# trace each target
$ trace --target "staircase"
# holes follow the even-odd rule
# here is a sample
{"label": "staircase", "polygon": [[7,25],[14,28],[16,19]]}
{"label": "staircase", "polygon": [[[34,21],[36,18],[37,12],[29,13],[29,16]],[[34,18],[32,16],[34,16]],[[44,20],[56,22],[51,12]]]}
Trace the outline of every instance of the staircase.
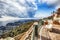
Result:
{"label": "staircase", "polygon": [[51,38],[51,40],[60,40],[60,25],[54,25],[54,27],[53,27],[51,32],[49,34]]}
{"label": "staircase", "polygon": [[54,25],[52,29],[52,31],[48,31],[45,29],[42,30],[42,37],[41,35],[42,40],[60,40],[60,25]]}

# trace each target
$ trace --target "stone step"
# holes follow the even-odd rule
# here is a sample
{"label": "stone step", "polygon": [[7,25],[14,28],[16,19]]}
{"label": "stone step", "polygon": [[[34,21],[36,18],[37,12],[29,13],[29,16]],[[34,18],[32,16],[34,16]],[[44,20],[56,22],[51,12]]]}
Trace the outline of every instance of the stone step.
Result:
{"label": "stone step", "polygon": [[60,30],[58,29],[52,28],[52,31],[49,31],[57,34],[60,34]]}
{"label": "stone step", "polygon": [[42,40],[50,40],[52,39],[42,36],[41,35]]}
{"label": "stone step", "polygon": [[54,33],[55,32],[50,32],[49,35],[51,39],[52,40],[60,40],[60,34]]}
{"label": "stone step", "polygon": [[49,33],[51,40],[60,40],[60,26],[55,26],[51,29],[53,30],[49,32]]}

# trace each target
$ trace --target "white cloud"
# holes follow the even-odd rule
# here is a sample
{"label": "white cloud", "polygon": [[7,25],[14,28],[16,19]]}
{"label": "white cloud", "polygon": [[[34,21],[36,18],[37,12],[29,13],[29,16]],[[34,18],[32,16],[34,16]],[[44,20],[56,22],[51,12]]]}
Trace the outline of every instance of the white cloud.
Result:
{"label": "white cloud", "polygon": [[38,13],[33,16],[37,18],[42,18],[46,16],[40,13],[38,15]]}
{"label": "white cloud", "polygon": [[0,18],[0,26],[6,26],[7,23],[12,23],[16,21],[20,20],[20,18],[8,16],[2,16],[2,18]]}
{"label": "white cloud", "polygon": [[18,20],[22,20],[33,19],[38,19],[36,18],[20,18],[16,17],[6,16],[2,16],[2,18],[0,18],[0,21],[11,21]]}
{"label": "white cloud", "polygon": [[8,16],[2,16],[2,18],[0,18],[0,21],[8,21],[15,20],[19,20],[20,18]]}
{"label": "white cloud", "polygon": [[60,5],[57,5],[55,9],[57,10],[59,7],[60,9]]}
{"label": "white cloud", "polygon": [[45,3],[50,4],[54,4],[59,1],[57,0],[39,0],[40,3]]}
{"label": "white cloud", "polygon": [[35,15],[33,16],[36,18],[42,18],[47,17],[51,15],[50,12],[41,11],[37,11]]}
{"label": "white cloud", "polygon": [[[37,10],[37,6],[35,2],[35,0],[0,0],[0,1],[4,2],[9,5],[5,5],[4,10],[6,11],[1,13],[4,13],[7,12],[8,10],[12,10],[12,12],[14,12],[17,16],[22,16],[22,17],[29,17],[29,14],[28,11],[34,12],[30,10]],[[35,7],[31,7],[31,6],[29,6],[29,4],[26,3],[26,1]],[[11,5],[13,8],[11,8]],[[6,6],[8,6],[7,8]],[[8,9],[9,7],[10,9]],[[8,10],[5,9],[8,9]],[[32,3],[32,4],[31,4]],[[6,7],[6,8],[5,7]],[[16,13],[15,12],[16,12]],[[19,13],[20,12],[20,13]]]}
{"label": "white cloud", "polygon": [[[14,1],[10,0],[4,0],[6,1],[3,0],[3,2],[4,2],[10,5],[15,7],[19,10],[21,11],[19,12],[22,12],[26,10],[26,7],[24,6],[19,5],[19,3],[17,3],[17,2],[13,0]],[[23,2],[24,4],[24,1]]]}
{"label": "white cloud", "polygon": [[[35,0],[0,0],[0,14],[1,14],[2,18],[0,18],[0,25],[6,25],[7,23],[14,22],[19,20],[26,20],[26,19],[36,19],[36,18],[29,18],[30,15],[29,15],[29,13],[28,13],[29,10],[30,12],[35,12],[37,10],[37,5],[36,5]],[[23,18],[19,18],[19,17],[23,17]],[[32,5],[32,6],[29,6],[29,5]],[[28,2],[26,3],[26,2]],[[28,4],[27,3],[28,3]],[[2,5],[2,6],[1,6]],[[32,7],[33,6],[33,7]],[[12,15],[12,16],[11,15]],[[25,18],[26,17],[26,18]]]}
{"label": "white cloud", "polygon": [[55,6],[55,10],[58,10],[56,9],[60,8],[60,0],[39,0],[39,3],[44,4],[42,3],[46,3],[51,6],[51,5]]}
{"label": "white cloud", "polygon": [[13,23],[20,20],[27,20],[36,19],[38,18],[21,18],[8,16],[2,16],[2,18],[0,18],[0,26],[3,26],[1,25],[6,26],[7,23]]}
{"label": "white cloud", "polygon": [[42,13],[37,14],[39,13],[37,13],[33,16],[36,18],[42,18],[50,16],[49,15]]}

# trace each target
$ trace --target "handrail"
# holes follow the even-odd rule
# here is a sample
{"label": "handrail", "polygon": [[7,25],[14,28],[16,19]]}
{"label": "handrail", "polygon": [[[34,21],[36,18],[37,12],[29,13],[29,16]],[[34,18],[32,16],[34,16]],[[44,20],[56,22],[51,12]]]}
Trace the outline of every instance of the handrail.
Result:
{"label": "handrail", "polygon": [[[33,30],[33,25],[33,24],[29,26],[32,26],[28,29],[29,30],[25,32],[14,37],[16,39],[17,37],[17,39],[21,40],[25,40]],[[20,38],[18,38],[18,37],[19,37]]]}
{"label": "handrail", "polygon": [[[26,32],[21,35],[23,36],[19,35],[17,37],[18,40],[26,40],[26,38],[28,38],[30,34],[31,34],[35,33],[34,29],[35,30],[34,26],[35,28],[34,24],[34,22],[31,26],[30,24],[30,27]],[[35,35],[31,35],[31,37],[33,36]],[[36,22],[35,21],[35,23],[36,23]],[[19,39],[18,38],[19,36]],[[32,39],[31,38],[31,40],[32,40]]]}
{"label": "handrail", "polygon": [[33,24],[28,31],[22,36],[20,40],[25,40],[33,30]]}

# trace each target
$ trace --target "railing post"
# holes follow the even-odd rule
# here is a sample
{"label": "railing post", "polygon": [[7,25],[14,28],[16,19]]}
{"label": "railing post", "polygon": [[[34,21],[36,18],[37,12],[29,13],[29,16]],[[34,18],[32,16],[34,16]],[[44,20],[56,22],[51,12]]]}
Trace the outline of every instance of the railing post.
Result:
{"label": "railing post", "polygon": [[38,32],[39,32],[42,27],[42,26],[44,23],[44,22],[41,18],[38,24],[38,29],[39,27]]}
{"label": "railing post", "polygon": [[37,40],[38,32],[38,22],[34,22],[33,26],[32,37],[31,35],[31,40]]}
{"label": "railing post", "polygon": [[32,40],[34,40],[35,34],[35,27],[33,27],[33,30],[31,36],[32,34],[31,39]]}

